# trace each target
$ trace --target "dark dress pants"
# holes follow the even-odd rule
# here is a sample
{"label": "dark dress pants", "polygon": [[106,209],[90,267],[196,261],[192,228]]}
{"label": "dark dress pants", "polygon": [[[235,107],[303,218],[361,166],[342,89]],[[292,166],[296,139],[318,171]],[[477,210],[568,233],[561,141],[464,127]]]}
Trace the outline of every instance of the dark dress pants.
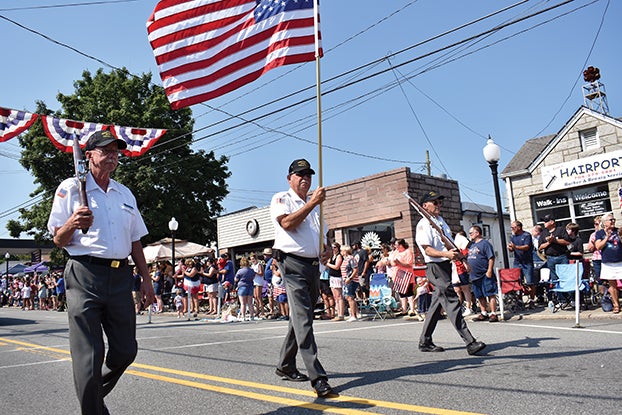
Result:
{"label": "dark dress pants", "polygon": [[462,315],[462,310],[460,300],[451,283],[451,261],[445,261],[443,262],[433,262],[427,263],[427,269],[426,274],[430,282],[434,287],[431,303],[424,324],[420,339],[420,343],[432,343],[432,335],[441,316],[442,309],[444,309],[449,319],[459,334],[467,345],[476,340],[470,332]]}
{"label": "dark dress pants", "polygon": [[308,373],[309,378],[313,382],[319,378],[327,378],[326,372],[317,358],[317,347],[313,332],[314,308],[319,296],[319,265],[316,260],[315,264],[299,260],[288,255],[284,261],[278,263],[285,282],[290,312],[289,326],[280,354],[280,360],[277,368],[288,374],[296,369],[296,354],[300,353]]}
{"label": "dark dress pants", "polygon": [[[125,370],[134,360],[137,353],[136,330],[136,317],[131,291],[133,279],[130,267],[113,268],[81,262],[72,259],[66,264],[65,275],[69,325],[69,336],[75,388],[81,407],[82,414],[107,414],[103,399],[114,387]],[[103,334],[105,332],[108,342],[108,351],[106,355]]]}

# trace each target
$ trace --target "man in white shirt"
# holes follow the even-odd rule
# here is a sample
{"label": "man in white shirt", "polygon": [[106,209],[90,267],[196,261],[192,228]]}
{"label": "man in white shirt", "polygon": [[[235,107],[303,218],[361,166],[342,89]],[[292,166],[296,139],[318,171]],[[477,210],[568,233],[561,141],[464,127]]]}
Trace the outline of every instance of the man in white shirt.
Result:
{"label": "man in white shirt", "polygon": [[[108,131],[97,131],[90,136],[85,147],[90,170],[86,178],[86,194],[89,206],[81,206],[78,180],[74,177],[64,180],[57,189],[48,223],[48,230],[53,236],[54,243],[68,252],[70,257],[64,272],[68,312],[70,347],[76,391],[81,407],[82,414],[109,414],[103,399],[114,387],[125,370],[134,360],[137,353],[136,330],[136,317],[132,295],[132,270],[127,259],[130,254],[142,277],[141,292],[147,305],[156,301],[140,238],[148,233],[136,204],[136,200],[128,188],[111,179],[110,175],[117,167],[119,150],[127,148],[125,141],[116,138]],[[108,351],[106,354],[103,337],[104,331],[108,342]]]}
{"label": "man in white shirt", "polygon": [[[419,350],[423,352],[443,352],[444,348],[435,345],[432,340],[432,335],[441,316],[442,308],[446,311],[449,319],[466,344],[468,353],[473,356],[486,347],[484,343],[476,340],[470,332],[462,315],[460,300],[452,285],[451,280],[452,267],[450,262],[461,259],[461,254],[456,250],[448,250],[445,246],[438,231],[433,227],[428,219],[424,217],[418,223],[416,229],[416,241],[424,257],[427,266],[426,275],[434,288],[430,307],[425,320],[419,343]],[[436,192],[432,191],[425,193],[421,199],[420,205],[432,216],[432,218],[447,238],[452,239],[450,228],[440,215],[440,211],[444,197]]]}
{"label": "man in white shirt", "polygon": [[[272,199],[270,208],[271,216],[275,229],[274,258],[285,282],[290,310],[289,327],[280,354],[280,359],[275,372],[285,380],[301,382],[310,380],[317,396],[322,398],[337,396],[329,384],[327,375],[317,357],[317,347],[313,333],[314,307],[319,296],[319,274],[320,254],[324,260],[331,254],[327,251],[320,253],[320,237],[327,232],[320,233],[320,223],[319,206],[325,199],[326,193],[325,188],[319,187],[308,197],[312,177],[315,173],[306,159],[293,160],[289,168],[287,179],[290,186],[289,190],[275,194]],[[299,351],[309,376],[300,373],[296,366],[296,356]]]}

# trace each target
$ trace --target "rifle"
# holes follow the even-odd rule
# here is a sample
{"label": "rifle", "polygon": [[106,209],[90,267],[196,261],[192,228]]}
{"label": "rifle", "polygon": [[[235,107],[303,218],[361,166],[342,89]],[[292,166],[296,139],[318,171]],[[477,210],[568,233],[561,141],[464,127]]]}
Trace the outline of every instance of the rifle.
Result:
{"label": "rifle", "polygon": [[454,241],[445,234],[441,228],[435,221],[431,214],[428,212],[415,200],[406,192],[403,192],[403,194],[408,200],[412,207],[423,217],[427,219],[430,224],[438,233],[446,249],[450,251],[455,250],[459,253],[461,257],[459,260],[463,262],[463,263],[468,271],[470,268],[460,250],[456,245]]}
{"label": "rifle", "polygon": [[[79,183],[79,187],[80,205],[88,207],[88,201],[86,193],[86,178],[88,171],[86,164],[86,162],[83,158],[82,152],[80,146],[78,137],[74,132],[73,137],[73,154],[75,174],[77,179]],[[88,232],[88,228],[82,228],[83,235]]]}

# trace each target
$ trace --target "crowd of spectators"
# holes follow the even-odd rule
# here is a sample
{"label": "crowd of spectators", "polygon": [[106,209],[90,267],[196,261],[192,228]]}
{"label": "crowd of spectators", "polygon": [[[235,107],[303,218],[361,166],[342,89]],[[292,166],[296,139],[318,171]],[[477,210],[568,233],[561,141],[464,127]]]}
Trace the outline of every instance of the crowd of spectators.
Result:
{"label": "crowd of spectators", "polygon": [[65,290],[64,279],[61,272],[53,272],[51,273],[38,273],[14,275],[5,275],[0,281],[0,306],[16,307],[26,311],[30,310],[65,311]]}
{"label": "crowd of spectators", "polygon": [[[140,314],[151,305],[153,312],[176,311],[179,317],[190,315],[197,319],[200,313],[208,318],[220,318],[223,308],[236,303],[237,319],[288,319],[289,313],[286,288],[270,248],[265,248],[262,253],[254,253],[240,259],[237,265],[226,253],[217,258],[196,258],[181,259],[173,266],[170,261],[162,261],[152,264],[151,277],[157,301],[152,305],[142,304],[136,295],[136,313]],[[342,246],[338,242],[331,243],[332,254],[323,268],[320,279],[320,296],[316,309],[317,319],[354,322],[361,318],[361,311],[368,304],[371,274],[377,273],[386,275],[397,305],[393,311],[396,315],[424,320],[434,288],[423,273],[412,273],[418,255],[417,248],[410,248],[405,239],[394,239],[374,251],[358,242]],[[573,223],[557,228],[553,220],[545,220],[544,227],[537,225],[528,232],[523,230],[519,220],[512,223],[512,236],[508,248],[514,255],[514,266],[521,268],[527,307],[533,309],[540,298],[548,296],[544,301],[552,300],[550,291],[542,294],[539,275],[540,268],[549,266],[554,280],[554,264],[583,260],[583,242],[579,236],[579,226]],[[455,237],[471,266],[469,271],[460,260],[454,264],[452,284],[463,305],[463,315],[467,316],[479,311],[475,319],[481,321],[496,321],[498,291],[493,277],[494,251],[478,226],[473,226],[469,231],[470,241],[463,231]],[[62,271],[11,276],[0,278],[0,305],[26,310],[65,310],[65,291]],[[608,245],[615,245],[615,238],[619,238],[612,214],[604,217],[594,217],[594,231],[587,242],[587,249],[591,254],[591,261],[585,261],[598,282],[603,257],[601,251]],[[611,268],[618,265],[618,258],[608,254],[605,264],[608,273],[603,284],[599,285],[600,294],[607,293],[612,297],[614,313],[619,312],[617,280],[611,278]],[[548,250],[548,259],[544,262],[537,253]],[[135,287],[140,287],[141,277],[136,275]]]}

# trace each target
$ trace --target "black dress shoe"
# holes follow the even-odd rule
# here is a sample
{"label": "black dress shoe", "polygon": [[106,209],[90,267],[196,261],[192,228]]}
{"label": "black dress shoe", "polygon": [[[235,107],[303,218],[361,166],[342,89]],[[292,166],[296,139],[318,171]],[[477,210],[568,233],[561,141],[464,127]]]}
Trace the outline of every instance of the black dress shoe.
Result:
{"label": "black dress shoe", "polygon": [[293,371],[288,373],[278,369],[275,370],[276,375],[280,376],[282,380],[287,380],[295,382],[302,382],[309,381],[309,377],[305,375],[296,370]]}
{"label": "black dress shoe", "polygon": [[475,355],[486,347],[486,344],[482,342],[478,341],[475,341],[467,345],[467,351],[469,355]]}
{"label": "black dress shoe", "polygon": [[319,378],[319,379],[315,381],[313,387],[316,392],[317,396],[321,398],[334,397],[339,396],[332,388],[328,383],[327,379],[323,378]]}
{"label": "black dress shoe", "polygon": [[430,342],[431,343],[420,343],[419,346],[419,350],[422,352],[443,352],[446,350],[445,349]]}

